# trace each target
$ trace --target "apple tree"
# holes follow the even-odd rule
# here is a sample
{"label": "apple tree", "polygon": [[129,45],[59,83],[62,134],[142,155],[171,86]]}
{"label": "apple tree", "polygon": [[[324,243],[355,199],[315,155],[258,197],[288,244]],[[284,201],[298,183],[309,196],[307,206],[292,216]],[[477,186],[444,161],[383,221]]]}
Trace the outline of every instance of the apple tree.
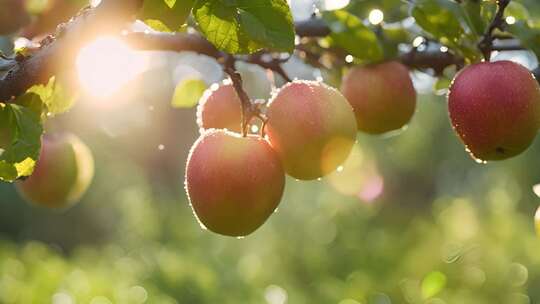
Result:
{"label": "apple tree", "polygon": [[[123,88],[126,82],[121,76],[135,68],[132,51],[159,51],[194,52],[212,60],[229,79],[209,85],[196,79],[185,79],[176,86],[172,106],[182,108],[198,106],[196,119],[201,131],[200,137],[194,144],[187,162],[185,185],[192,207],[201,225],[217,233],[233,236],[245,236],[260,227],[279,205],[285,184],[285,174],[302,181],[321,178],[338,169],[350,154],[359,131],[376,136],[401,130],[413,119],[418,98],[410,72],[421,71],[437,79],[433,91],[448,92],[448,109],[451,125],[471,156],[478,162],[507,159],[523,153],[532,143],[540,127],[540,87],[535,78],[540,70],[497,58],[500,53],[525,50],[534,56],[540,55],[540,21],[531,17],[540,15],[540,5],[534,0],[430,0],[346,1],[343,6],[329,0],[309,11],[307,18],[295,18],[291,10],[295,0],[109,0],[93,1],[79,9],[80,3],[74,0],[69,7],[38,8],[35,3],[18,0],[0,0],[0,34],[15,42],[12,53],[0,55],[0,181],[15,183],[23,196],[34,203],[54,208],[65,208],[76,202],[88,188],[94,169],[90,149],[67,130],[57,134],[45,131],[44,124],[58,115],[69,115],[69,109],[77,102],[79,91],[89,87],[97,94],[107,95]],[[263,72],[273,75],[272,95],[262,98],[245,87],[252,79],[240,68],[246,63],[258,66]],[[290,75],[285,66],[290,60],[300,60],[321,72],[313,79],[302,79]],[[106,58],[92,58],[100,45],[116,51]],[[94,71],[101,66],[105,68],[95,75],[80,71]],[[123,69],[106,68],[123,61]],[[144,31],[133,25],[143,23]]]}

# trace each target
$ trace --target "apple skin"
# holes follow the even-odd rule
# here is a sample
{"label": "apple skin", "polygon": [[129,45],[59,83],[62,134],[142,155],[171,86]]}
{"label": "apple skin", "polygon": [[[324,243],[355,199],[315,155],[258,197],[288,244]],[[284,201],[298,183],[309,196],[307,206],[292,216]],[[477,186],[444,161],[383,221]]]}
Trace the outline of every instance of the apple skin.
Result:
{"label": "apple skin", "polygon": [[242,120],[241,119],[242,111],[240,98],[238,96],[232,84],[222,84],[215,89],[209,88],[203,95],[197,109],[197,122],[200,128],[201,132],[211,129],[225,129],[240,133]]}
{"label": "apple skin", "polygon": [[265,130],[269,141],[280,157],[288,174],[297,179],[304,180],[312,180],[326,175],[333,171],[346,160],[356,140],[357,129],[353,109],[340,92],[322,83],[313,81],[293,81],[282,87],[272,98],[269,103],[267,112],[268,122]]}
{"label": "apple skin", "polygon": [[79,201],[86,192],[93,178],[94,170],[94,163],[92,155],[87,146],[77,137],[71,134],[56,134],[52,136],[44,136],[42,140],[42,147],[40,157],[32,175],[25,180],[16,182],[16,187],[23,198],[30,202],[40,206],[51,208],[67,208]]}
{"label": "apple skin", "polygon": [[211,129],[203,133],[193,146],[188,157],[185,178],[185,187],[194,213],[202,226],[218,234],[237,237],[249,235],[261,226],[275,210],[279,204],[284,190],[285,182],[285,174],[281,162],[266,140],[254,135],[243,137],[239,134],[224,130]]}
{"label": "apple skin", "polygon": [[25,8],[24,0],[0,0],[0,35],[6,35],[11,34],[15,32],[30,21],[30,17]]}
{"label": "apple skin", "polygon": [[456,76],[450,87],[448,97],[448,107],[451,123],[473,158],[478,161],[501,160],[515,156],[523,152],[530,146],[536,135],[540,126],[540,87],[529,70],[519,64],[508,61],[480,63],[467,67]]}
{"label": "apple skin", "polygon": [[407,67],[400,63],[394,61],[373,65],[353,67],[343,78],[341,87],[341,91],[353,107],[356,117],[358,130],[370,134],[376,135],[399,129],[405,126],[411,119],[414,114],[416,106],[416,93]]}

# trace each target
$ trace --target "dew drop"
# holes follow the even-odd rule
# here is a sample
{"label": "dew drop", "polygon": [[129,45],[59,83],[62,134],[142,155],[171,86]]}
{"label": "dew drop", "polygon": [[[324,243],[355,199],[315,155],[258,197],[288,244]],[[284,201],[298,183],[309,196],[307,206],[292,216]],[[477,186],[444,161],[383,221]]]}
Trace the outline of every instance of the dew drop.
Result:
{"label": "dew drop", "polygon": [[423,44],[425,43],[425,38],[421,36],[416,37],[413,41],[413,45],[414,47],[418,47]]}
{"label": "dew drop", "polygon": [[474,158],[475,162],[479,164],[487,164],[487,161],[476,158]]}

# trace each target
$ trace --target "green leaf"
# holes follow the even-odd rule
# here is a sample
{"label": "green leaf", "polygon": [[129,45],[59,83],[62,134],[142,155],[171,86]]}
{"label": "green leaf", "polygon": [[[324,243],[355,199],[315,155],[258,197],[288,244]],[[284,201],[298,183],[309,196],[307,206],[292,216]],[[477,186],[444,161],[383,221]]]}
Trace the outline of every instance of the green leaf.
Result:
{"label": "green leaf", "polygon": [[[177,31],[184,25],[191,12],[195,0],[144,0],[141,10],[138,17],[143,20],[152,20],[151,22],[147,22],[148,25],[157,30],[164,31]],[[158,28],[153,26],[159,25]]]}
{"label": "green leaf", "polygon": [[333,11],[328,11],[323,13],[323,19],[332,31],[330,36],[337,46],[341,47],[350,54],[360,60],[374,62],[382,60],[384,56],[382,47],[379,42],[376,35],[371,29],[364,25],[360,19],[344,10],[337,10]]}
{"label": "green leaf", "polygon": [[176,2],[176,0],[164,0],[164,1],[167,5],[169,8],[173,8]]}
{"label": "green leaf", "polygon": [[437,271],[435,271],[428,274],[423,280],[421,285],[422,295],[425,299],[431,298],[436,295],[443,290],[446,285],[447,280],[446,276],[442,273]]}
{"label": "green leaf", "polygon": [[454,11],[447,6],[452,4],[450,4],[449,0],[420,0],[415,3],[412,11],[412,15],[415,19],[418,25],[425,31],[444,43],[445,41],[450,45],[455,45],[459,43],[459,40],[464,31]]}
{"label": "green leaf", "polygon": [[53,76],[49,81],[47,85],[36,85],[30,88],[27,92],[36,94],[40,98],[42,103],[47,107],[47,112],[53,115],[60,114],[65,112],[69,110],[73,105],[75,101],[76,97],[69,93],[67,89]]}
{"label": "green leaf", "polygon": [[253,53],[262,49],[268,49],[274,51],[292,52],[294,48],[294,28],[292,16],[286,0],[199,0],[195,5],[193,12],[200,29],[204,36],[219,49],[232,54],[238,54]]}
{"label": "green leaf", "polygon": [[39,156],[41,145],[41,137],[43,130],[40,118],[35,112],[28,108],[13,104],[0,104],[0,148],[0,180],[11,182],[21,177],[28,176],[32,173],[35,163]]}
{"label": "green leaf", "polygon": [[468,0],[464,2],[462,6],[464,18],[469,28],[476,36],[480,36],[484,33],[485,29],[485,24],[482,18],[482,5],[481,1]]}
{"label": "green leaf", "polygon": [[477,44],[483,32],[483,27],[482,6],[472,3],[468,0],[461,5],[454,1],[450,0],[418,0],[414,5],[411,13],[420,27],[427,33],[444,45],[449,47],[455,52],[466,58],[469,63],[476,62],[481,59],[481,54],[477,48]]}
{"label": "green leaf", "polygon": [[452,80],[453,79],[448,78],[443,76],[443,77],[438,78],[434,85],[434,90],[437,95],[439,95],[446,94],[451,84]]}
{"label": "green leaf", "polygon": [[511,16],[515,18],[517,20],[522,20],[526,21],[530,19],[531,17],[527,9],[523,4],[516,2],[511,2],[508,6],[505,11],[505,16]]}
{"label": "green leaf", "polygon": [[509,27],[508,31],[518,38],[525,47],[528,48],[534,52],[539,59],[540,57],[540,24],[536,24],[532,22],[522,21],[518,21],[510,27]]}
{"label": "green leaf", "polygon": [[379,38],[379,43],[381,44],[384,51],[384,58],[394,58],[398,56],[399,52],[399,45],[403,43],[409,43],[412,39],[408,31],[400,26],[391,26],[383,25],[383,34]]}
{"label": "green leaf", "polygon": [[207,87],[206,83],[199,79],[185,79],[176,86],[175,90],[174,95],[171,103],[173,107],[178,108],[191,108],[197,105],[201,97],[205,91]]}

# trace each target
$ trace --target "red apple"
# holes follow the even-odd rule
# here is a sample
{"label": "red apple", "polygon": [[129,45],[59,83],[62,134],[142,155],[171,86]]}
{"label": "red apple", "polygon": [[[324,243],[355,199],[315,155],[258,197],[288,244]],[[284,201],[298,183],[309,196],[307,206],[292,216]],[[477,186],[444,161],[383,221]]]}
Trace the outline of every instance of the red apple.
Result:
{"label": "red apple", "polygon": [[320,82],[308,81],[294,81],[283,86],[273,97],[269,102],[267,114],[268,120],[266,131],[270,143],[280,157],[288,174],[298,179],[305,180],[312,180],[326,175],[333,171],[346,160],[355,142],[357,133],[355,117],[351,106],[339,91]]}
{"label": "red apple", "polygon": [[87,190],[93,177],[94,169],[94,164],[91,152],[87,147],[79,138],[74,135],[68,134],[60,134],[51,136],[45,135],[42,141],[42,147],[40,157],[32,175],[25,180],[16,183],[17,188],[22,196],[29,201],[38,205],[51,208],[65,208],[70,206],[79,201]]}
{"label": "red apple", "polygon": [[281,162],[266,140],[254,135],[243,137],[239,134],[224,130],[209,130],[201,135],[192,148],[187,161],[185,180],[186,190],[193,210],[198,220],[203,226],[216,233],[229,236],[245,236],[252,233],[262,225],[276,209],[281,199],[285,183],[285,175]]}
{"label": "red apple", "polygon": [[529,70],[519,64],[508,61],[499,61],[497,62],[486,62],[473,65],[466,68],[457,75],[452,84],[448,96],[448,107],[452,125],[470,153],[476,159],[482,161],[506,159],[518,155],[528,148],[535,137],[540,126],[540,87]]}
{"label": "red apple", "polygon": [[407,67],[395,61],[380,64],[354,67],[344,77],[342,83],[341,91],[353,107],[356,117],[358,130],[371,134],[379,134],[399,129],[406,125],[410,120],[415,112],[416,102],[416,92],[409,74]]}

